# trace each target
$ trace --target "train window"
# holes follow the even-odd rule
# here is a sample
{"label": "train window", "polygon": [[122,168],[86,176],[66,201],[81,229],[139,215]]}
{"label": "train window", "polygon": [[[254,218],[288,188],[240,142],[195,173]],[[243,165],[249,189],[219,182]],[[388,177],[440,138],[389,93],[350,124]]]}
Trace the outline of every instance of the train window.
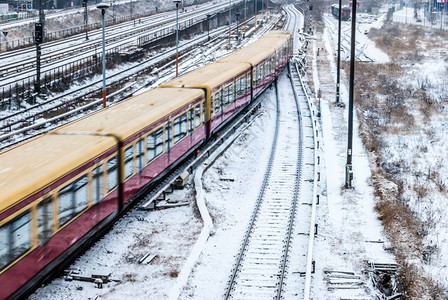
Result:
{"label": "train window", "polygon": [[174,144],[175,144],[187,135],[187,117],[186,113],[185,113],[180,116],[174,119],[173,126],[173,140]]}
{"label": "train window", "polygon": [[103,165],[99,166],[93,170],[92,177],[93,200],[93,203],[96,204],[100,202],[102,200],[103,196],[103,169],[104,169]]}
{"label": "train window", "polygon": [[201,124],[201,109],[200,105],[197,105],[195,108],[195,128],[198,128]]}
{"label": "train window", "polygon": [[172,127],[171,122],[168,122],[165,127],[166,142],[166,146],[167,152],[170,151],[171,147],[172,137]]}
{"label": "train window", "polygon": [[112,191],[117,185],[118,184],[117,175],[118,177],[117,164],[117,156],[110,158],[107,163],[107,182],[108,192]]}
{"label": "train window", "polygon": [[244,95],[245,91],[245,77],[242,77],[238,79],[238,89],[237,98],[239,98]]}
{"label": "train window", "polygon": [[59,226],[61,226],[68,222],[68,221],[83,210],[88,206],[88,179],[86,174],[76,181],[63,188],[59,193]]}
{"label": "train window", "polygon": [[147,161],[148,163],[152,160],[157,156],[163,152],[163,141],[164,143],[163,136],[163,130],[164,129],[160,128],[159,129],[151,133],[147,138]]}
{"label": "train window", "polygon": [[147,163],[148,163],[156,157],[156,132],[153,132],[147,136]]}
{"label": "train window", "polygon": [[160,129],[156,131],[156,155],[160,155],[164,151],[164,147],[163,142],[164,142],[163,137],[163,130],[161,127]]}
{"label": "train window", "polygon": [[221,98],[219,90],[215,95],[215,104],[214,111],[215,109],[215,114],[218,114],[220,109],[221,102]]}
{"label": "train window", "polygon": [[137,170],[140,174],[144,167],[144,140],[139,140],[136,145],[136,149],[137,153],[136,157],[137,163]]}
{"label": "train window", "polygon": [[188,132],[191,134],[194,130],[194,111],[192,107],[188,112]]}
{"label": "train window", "polygon": [[212,94],[210,97],[210,103],[211,110],[210,112],[212,117],[214,114],[214,108],[213,110],[214,106],[214,98]]}
{"label": "train window", "polygon": [[125,179],[129,178],[134,172],[133,167],[133,160],[134,156],[133,145],[132,145],[125,149],[124,156],[125,163],[124,168]]}
{"label": "train window", "polygon": [[1,227],[0,228],[0,270],[7,266],[9,262],[9,237],[8,239],[9,233],[9,228],[8,224],[5,225]]}
{"label": "train window", "polygon": [[224,102],[224,106],[226,106],[230,103],[231,103],[233,99],[232,100],[233,92],[232,85],[230,85],[226,87],[225,90]]}
{"label": "train window", "polygon": [[8,223],[0,228],[0,269],[4,268],[10,263],[19,257],[31,248],[31,235],[30,212],[28,211],[23,214]]}
{"label": "train window", "polygon": [[28,210],[27,212],[18,217],[12,221],[11,226],[10,249],[12,259],[16,259],[27,251],[31,246],[31,234],[30,213]]}
{"label": "train window", "polygon": [[38,239],[41,244],[45,243],[52,235],[53,220],[53,202],[51,196],[44,199],[38,206]]}
{"label": "train window", "polygon": [[206,107],[205,102],[203,102],[202,107],[202,122],[205,123],[206,119]]}

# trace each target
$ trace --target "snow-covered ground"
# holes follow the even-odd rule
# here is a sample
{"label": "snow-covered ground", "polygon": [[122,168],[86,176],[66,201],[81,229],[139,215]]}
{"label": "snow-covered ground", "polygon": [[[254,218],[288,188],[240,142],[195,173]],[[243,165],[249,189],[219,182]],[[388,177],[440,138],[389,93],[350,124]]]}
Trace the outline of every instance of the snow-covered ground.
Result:
{"label": "snow-covered ground", "polygon": [[[383,250],[385,239],[373,208],[374,199],[367,158],[359,138],[355,138],[354,147],[355,189],[347,191],[343,189],[345,173],[346,117],[344,111],[331,105],[332,97],[321,99],[323,139],[320,149],[322,178],[319,186],[320,202],[318,209],[319,233],[316,240],[315,252],[316,270],[312,285],[312,295],[314,299],[327,299],[339,297],[372,296],[376,293],[366,272],[366,261],[380,263],[394,263],[393,256]],[[182,264],[187,258],[201,226],[191,190],[185,194],[176,192],[171,198],[190,202],[190,206],[151,212],[133,211],[128,219],[117,224],[111,234],[114,238],[99,242],[73,265],[85,275],[111,273],[111,277],[123,281],[105,284],[101,290],[91,283],[56,279],[49,285],[38,290],[30,299],[50,298],[57,299],[62,295],[67,298],[91,298],[120,299],[127,296],[138,298],[164,298],[174,295],[171,288],[176,287],[176,279],[182,270]],[[213,221],[214,228],[180,295],[180,299],[221,299],[231,270],[253,206],[253,194],[257,194],[267,156],[273,125],[273,92],[268,90],[265,94],[262,108],[254,123],[203,176],[206,203]],[[340,271],[353,272],[360,277],[361,289],[329,291],[326,271]],[[149,265],[140,265],[137,261],[147,252],[158,255]],[[321,89],[317,66],[312,69],[317,74],[313,85]],[[313,44],[310,54],[316,61],[317,45]],[[342,87],[342,97],[346,100],[347,88]],[[126,233],[133,228],[138,228],[137,233]],[[328,39],[324,38],[326,48],[330,46]],[[323,90],[323,95],[330,95],[330,91]],[[332,57],[330,47],[327,57]]]}
{"label": "snow-covered ground", "polygon": [[[334,84],[336,71],[333,38],[329,29],[322,33],[317,33],[308,50],[309,76],[313,91],[321,90],[322,98],[314,100],[321,108],[320,126],[323,137],[320,147],[321,166],[320,199],[318,210],[319,228],[315,248],[316,273],[313,277],[312,292],[313,299],[330,299],[363,297],[372,298],[378,293],[369,278],[367,262],[380,263],[396,263],[393,255],[388,251],[390,244],[374,209],[376,198],[368,154],[365,150],[358,132],[358,121],[355,115],[353,150],[354,189],[344,189],[347,139],[347,110],[333,105],[335,88]],[[125,219],[118,223],[108,237],[99,242],[70,267],[79,269],[83,275],[105,274],[122,281],[105,284],[101,290],[91,283],[58,279],[37,291],[30,299],[122,299],[129,296],[138,299],[164,299],[177,294],[173,289],[179,287],[180,274],[203,225],[198,212],[193,191],[190,186],[186,191],[177,191],[169,197],[173,200],[189,202],[188,206],[150,212],[134,211]],[[272,92],[268,90],[255,122],[204,174],[202,179],[207,207],[213,222],[213,230],[185,285],[181,284],[180,299],[221,299],[253,206],[250,195],[257,192],[269,144],[272,134],[273,111]],[[446,230],[448,223],[446,215],[447,151],[448,120],[446,114],[446,100],[440,100],[440,113],[431,115],[429,120],[417,119],[426,126],[419,128],[427,135],[419,135],[417,131],[405,136],[390,135],[386,140],[389,163],[398,162],[401,167],[414,160],[419,162],[413,172],[403,172],[402,176],[408,185],[409,205],[426,221],[430,216],[434,226],[425,239],[426,246],[435,246],[430,265],[415,260],[443,285],[447,286],[447,267]],[[403,84],[423,84],[425,79],[411,81],[412,76],[425,76],[431,83],[448,76],[446,62],[428,55],[427,59],[410,67],[408,78],[401,78]],[[360,276],[360,288],[332,290],[328,271],[352,272]],[[427,186],[429,193],[417,198],[412,190],[436,165],[443,191],[434,195],[431,186]],[[380,63],[390,62],[391,58],[384,51],[379,51],[363,32],[375,23],[362,23],[359,44],[374,61]],[[341,87],[341,102],[348,104],[348,86],[343,83]],[[157,256],[148,264],[139,264],[138,260],[148,253]],[[442,83],[429,91],[435,95],[442,95],[445,91]],[[437,183],[423,181],[428,185]]]}

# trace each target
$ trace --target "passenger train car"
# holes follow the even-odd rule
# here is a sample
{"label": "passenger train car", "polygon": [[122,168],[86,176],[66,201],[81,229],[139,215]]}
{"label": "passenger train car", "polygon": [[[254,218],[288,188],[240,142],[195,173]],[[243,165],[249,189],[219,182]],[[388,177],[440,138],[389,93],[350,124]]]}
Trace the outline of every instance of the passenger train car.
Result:
{"label": "passenger train car", "polygon": [[122,212],[141,193],[194,151],[237,112],[254,99],[271,83],[286,64],[292,52],[292,37],[289,31],[271,31],[259,40],[227,57],[172,80],[156,89],[141,94],[73,122],[0,153],[0,299],[23,297],[54,272],[63,261],[84,247]]}
{"label": "passenger train car", "polygon": [[[350,19],[351,11],[351,10],[349,7],[345,6],[343,7],[342,8],[342,13],[341,20],[346,21]],[[337,4],[333,4],[331,7],[331,12],[334,17],[339,18],[339,5]]]}

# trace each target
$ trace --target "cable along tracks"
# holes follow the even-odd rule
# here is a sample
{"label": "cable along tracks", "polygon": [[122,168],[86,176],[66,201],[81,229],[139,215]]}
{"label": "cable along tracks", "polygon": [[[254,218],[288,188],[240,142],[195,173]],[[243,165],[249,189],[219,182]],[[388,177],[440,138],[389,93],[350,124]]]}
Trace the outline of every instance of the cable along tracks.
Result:
{"label": "cable along tracks", "polygon": [[225,299],[276,299],[298,297],[305,290],[309,295],[309,290],[305,286],[310,280],[311,272],[307,272],[309,260],[309,246],[314,236],[314,221],[312,212],[315,208],[315,189],[318,178],[315,168],[315,132],[306,93],[296,69],[290,74],[291,84],[286,78],[284,73],[280,75],[279,83],[280,87],[276,88],[277,100],[276,125],[274,139],[268,164],[256,203],[234,267],[227,286]]}

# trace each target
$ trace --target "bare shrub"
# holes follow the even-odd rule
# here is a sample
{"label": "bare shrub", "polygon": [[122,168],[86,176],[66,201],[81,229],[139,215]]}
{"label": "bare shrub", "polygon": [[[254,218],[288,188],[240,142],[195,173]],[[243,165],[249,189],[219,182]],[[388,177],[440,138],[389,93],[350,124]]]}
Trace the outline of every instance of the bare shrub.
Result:
{"label": "bare shrub", "polygon": [[179,271],[177,270],[171,270],[169,274],[171,276],[169,277],[176,278],[177,278],[179,274]]}

